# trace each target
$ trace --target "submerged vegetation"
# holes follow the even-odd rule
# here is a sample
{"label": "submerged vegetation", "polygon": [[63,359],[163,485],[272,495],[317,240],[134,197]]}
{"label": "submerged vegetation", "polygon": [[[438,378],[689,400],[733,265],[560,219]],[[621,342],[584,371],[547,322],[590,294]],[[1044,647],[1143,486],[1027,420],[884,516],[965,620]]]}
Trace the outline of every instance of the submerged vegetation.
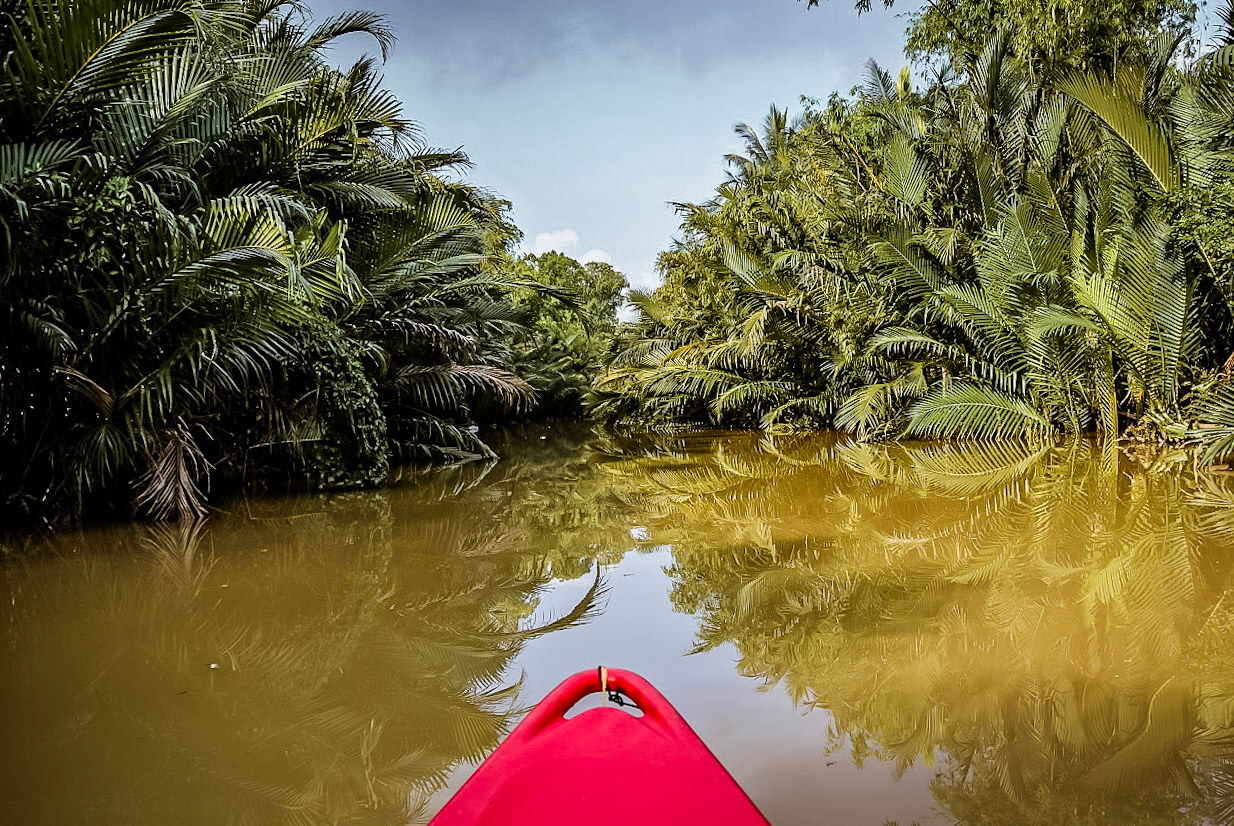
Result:
{"label": "submerged vegetation", "polygon": [[[1228,242],[1234,195],[1234,11],[1224,8],[1216,42],[1197,56],[1188,26],[1195,10],[1184,4],[1128,4],[1126,25],[1103,26],[1105,6],[1065,3],[1043,32],[1020,12],[1040,4],[1010,0],[999,4],[959,2],[954,16],[932,3],[909,27],[911,51],[924,60],[924,81],[906,69],[896,76],[871,63],[855,96],[808,101],[800,119],[773,107],[761,129],[738,126],[747,151],[728,157],[729,176],[707,203],[681,205],[681,241],[659,259],[665,285],[633,298],[641,318],[620,333],[619,352],[598,383],[596,410],[609,421],[659,425],[714,424],[782,429],[831,426],[863,438],[930,437],[982,439],[1088,433],[1159,440],[1208,439],[1213,456],[1231,447],[1234,300]],[[1071,11],[1095,26],[1072,49]]]}
{"label": "submerged vegetation", "polygon": [[584,334],[615,322],[612,292],[625,286],[619,273],[584,271],[605,282],[599,298],[568,279],[533,281],[543,266],[511,260],[520,233],[508,220],[508,204],[451,174],[468,163],[461,152],[432,150],[380,78],[378,61],[367,57],[342,70],[329,64],[325,50],[343,35],[368,35],[385,55],[394,37],[381,16],[357,11],[317,23],[293,0],[90,0],[4,4],[0,33],[0,220],[0,510],[14,519],[131,511],[159,518],[199,514],[211,484],[279,480],[328,489],[380,484],[394,460],[490,456],[473,425],[481,416],[526,414],[541,396],[576,398],[577,375],[596,358]]}

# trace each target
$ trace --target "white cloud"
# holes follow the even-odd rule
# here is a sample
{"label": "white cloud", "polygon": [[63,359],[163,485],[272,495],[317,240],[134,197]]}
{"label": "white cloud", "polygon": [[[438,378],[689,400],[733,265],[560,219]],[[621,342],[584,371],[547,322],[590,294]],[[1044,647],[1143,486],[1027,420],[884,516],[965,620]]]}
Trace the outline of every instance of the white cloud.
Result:
{"label": "white cloud", "polygon": [[613,261],[612,255],[606,250],[599,248],[593,248],[588,250],[578,259],[580,263],[588,263],[595,262],[606,263],[611,265]]}
{"label": "white cloud", "polygon": [[537,233],[534,237],[531,253],[535,255],[541,255],[550,251],[565,252],[578,246],[580,240],[577,232],[569,227],[557,231]]}

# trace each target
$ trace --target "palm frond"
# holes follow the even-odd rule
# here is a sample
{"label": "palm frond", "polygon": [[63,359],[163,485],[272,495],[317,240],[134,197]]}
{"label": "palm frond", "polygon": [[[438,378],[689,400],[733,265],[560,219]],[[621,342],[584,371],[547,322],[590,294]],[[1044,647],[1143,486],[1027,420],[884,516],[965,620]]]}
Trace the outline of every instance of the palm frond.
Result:
{"label": "palm frond", "polygon": [[911,407],[905,434],[912,436],[942,436],[961,439],[989,439],[1014,436],[1042,437],[1052,430],[1049,420],[1024,400],[993,389],[971,384],[957,384],[952,387],[933,390]]}

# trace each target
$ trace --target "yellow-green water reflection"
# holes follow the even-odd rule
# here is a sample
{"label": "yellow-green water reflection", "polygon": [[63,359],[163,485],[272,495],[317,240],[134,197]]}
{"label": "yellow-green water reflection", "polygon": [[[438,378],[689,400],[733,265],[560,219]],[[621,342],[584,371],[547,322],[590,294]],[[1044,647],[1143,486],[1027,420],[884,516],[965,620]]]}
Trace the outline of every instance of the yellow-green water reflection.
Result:
{"label": "yellow-green water reflection", "polygon": [[[430,814],[443,786],[494,747],[535,694],[584,664],[551,643],[565,639],[615,665],[638,662],[660,684],[735,663],[741,678],[711,680],[706,708],[682,687],[672,697],[754,794],[779,823],[951,823],[1234,823],[1234,514],[1231,478],[1195,469],[1186,453],[1135,457],[1085,444],[1047,449],[851,445],[823,437],[691,436],[630,445],[584,434],[512,435],[503,463],[432,473],[390,491],[243,504],[194,528],[108,527],[44,542],[13,543],[2,576],[0,694],[6,808],[14,822],[404,822]],[[604,612],[637,614],[648,627],[687,627],[687,638],[663,647],[644,632],[615,641],[603,632]],[[706,710],[713,707],[770,721],[735,751]],[[787,749],[815,782],[773,787],[755,778]],[[860,776],[870,791],[840,813],[826,810],[828,782],[837,802]],[[669,593],[640,606],[614,605],[611,594]],[[664,570],[630,562],[665,545]],[[789,699],[807,713],[758,716]],[[930,791],[920,800],[909,792],[914,778]],[[800,735],[817,718],[815,741]]]}
{"label": "yellow-green water reflection", "polygon": [[1234,813],[1234,608],[1230,601],[1234,515],[1225,478],[1193,473],[1185,454],[1158,456],[1147,465],[1084,445],[1040,451],[943,447],[885,448],[804,440],[794,443],[717,445],[706,457],[627,466],[633,502],[655,514],[656,536],[674,546],[673,597],[679,609],[700,614],[699,649],[732,640],[740,652],[741,673],[786,686],[798,703],[828,708],[835,718],[834,737],[850,742],[855,758],[891,761],[900,767],[947,758],[932,788],[946,813],[962,822],[1230,822]]}

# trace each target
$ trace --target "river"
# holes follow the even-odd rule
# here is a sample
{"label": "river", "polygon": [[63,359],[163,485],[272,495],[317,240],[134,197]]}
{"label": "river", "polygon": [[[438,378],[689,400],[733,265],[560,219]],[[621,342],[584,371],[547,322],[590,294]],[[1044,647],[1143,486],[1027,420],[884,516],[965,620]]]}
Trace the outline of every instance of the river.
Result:
{"label": "river", "polygon": [[602,664],[638,670],[666,694],[776,826],[920,824],[1231,824],[1234,812],[1234,477],[1198,468],[1186,451],[1135,452],[1083,442],[1048,447],[855,444],[824,435],[697,434],[626,440],[558,426],[511,430],[499,441],[502,461],[411,473],[388,490],[233,501],[196,525],[97,525],[48,537],[8,539],[0,569],[0,715],[4,822],[27,824],[419,823],[429,818],[534,702],[567,675]]}

